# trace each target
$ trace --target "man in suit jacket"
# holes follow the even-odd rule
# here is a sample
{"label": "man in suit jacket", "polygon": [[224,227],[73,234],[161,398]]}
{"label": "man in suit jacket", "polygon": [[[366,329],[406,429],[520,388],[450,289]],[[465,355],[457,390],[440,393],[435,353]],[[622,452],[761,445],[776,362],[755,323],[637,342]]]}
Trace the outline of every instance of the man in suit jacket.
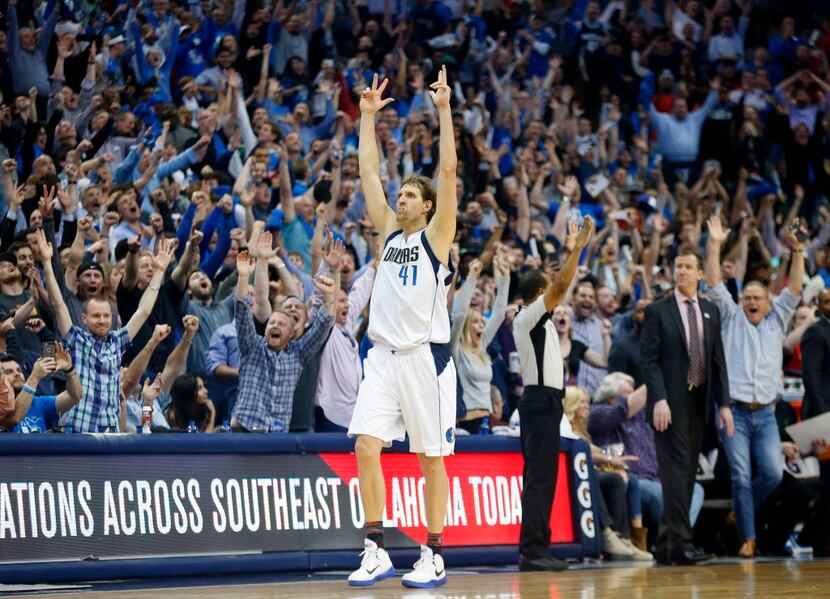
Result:
{"label": "man in suit jacket", "polygon": [[830,411],[830,289],[824,289],[819,296],[819,310],[822,316],[819,321],[810,327],[804,334],[801,341],[802,361],[802,374],[805,392],[802,408],[802,419],[810,418],[821,414]]}
{"label": "man in suit jacket", "polygon": [[694,247],[680,248],[674,264],[675,293],[647,307],[641,341],[642,368],[647,387],[647,417],[653,422],[660,480],[663,488],[664,506],[658,533],[656,558],[659,563],[690,565],[704,562],[713,558],[694,547],[689,514],[704,426],[712,400],[719,405],[719,423],[731,438],[733,425],[719,311],[715,305],[697,295],[698,287],[704,275],[703,257]]}

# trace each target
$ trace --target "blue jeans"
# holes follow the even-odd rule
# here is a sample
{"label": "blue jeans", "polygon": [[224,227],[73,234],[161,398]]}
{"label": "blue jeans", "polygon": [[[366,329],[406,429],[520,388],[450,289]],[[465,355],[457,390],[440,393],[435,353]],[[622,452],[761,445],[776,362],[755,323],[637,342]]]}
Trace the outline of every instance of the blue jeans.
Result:
{"label": "blue jeans", "polygon": [[642,504],[640,488],[639,484],[640,480],[632,474],[629,474],[626,489],[626,496],[628,508],[628,513],[629,521],[638,520],[642,518]]}
{"label": "blue jeans", "polygon": [[[735,510],[739,540],[744,541],[756,538],[754,517],[755,511],[767,498],[782,480],[784,464],[778,425],[771,405],[754,411],[736,404],[732,410],[735,430],[732,438],[728,438],[723,430],[719,431],[728,459],[731,473],[733,505]],[[754,462],[756,475],[752,476]]]}
{"label": "blue jeans", "polygon": [[[660,482],[644,478],[638,478],[641,498],[643,517],[652,522],[659,522],[663,507],[662,492],[662,487]],[[695,483],[690,508],[689,518],[692,526],[694,526],[702,508],[704,497],[704,489],[699,483]]]}

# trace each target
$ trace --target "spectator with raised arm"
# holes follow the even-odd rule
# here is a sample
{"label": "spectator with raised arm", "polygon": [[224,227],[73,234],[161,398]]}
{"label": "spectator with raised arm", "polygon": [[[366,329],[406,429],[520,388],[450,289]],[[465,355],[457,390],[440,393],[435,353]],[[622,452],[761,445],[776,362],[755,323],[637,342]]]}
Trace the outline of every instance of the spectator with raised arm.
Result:
{"label": "spectator with raised arm", "polygon": [[720,436],[730,463],[733,497],[741,546],[738,553],[740,557],[753,557],[756,543],[755,526],[755,511],[780,483],[783,473],[781,441],[773,408],[782,384],[783,345],[789,323],[800,301],[804,274],[804,250],[803,231],[795,224],[795,233],[788,231],[785,236],[793,252],[787,286],[778,297],[772,298],[768,289],[761,283],[753,282],[744,285],[741,294],[741,308],[735,303],[721,279],[721,246],[727,239],[730,231],[723,228],[720,216],[709,218],[709,239],[707,249],[706,282],[710,296],[719,309],[735,429],[734,436]]}
{"label": "spectator with raised arm", "polygon": [[504,321],[507,310],[510,278],[506,256],[502,254],[493,257],[493,270],[496,287],[496,294],[490,317],[486,322],[481,310],[470,306],[483,268],[480,260],[473,260],[468,267],[467,278],[454,299],[451,317],[451,329],[450,346],[457,369],[464,411],[464,415],[456,425],[472,434],[478,433],[483,419],[493,414],[502,417],[503,400],[499,406],[494,403],[491,385],[493,377],[492,360],[486,351]]}
{"label": "spectator with raised arm", "polygon": [[315,280],[315,284],[325,296],[324,309],[319,311],[310,326],[310,330],[298,340],[293,340],[294,319],[284,310],[274,310],[266,325],[263,337],[256,334],[249,293],[249,279],[254,270],[255,260],[247,251],[242,251],[237,258],[238,278],[235,297],[235,319],[241,357],[239,392],[231,423],[235,429],[246,431],[265,430],[287,430],[291,420],[294,389],[302,371],[302,366],[309,355],[319,349],[330,329],[334,308],[335,283],[323,276]]}
{"label": "spectator with raised arm", "polygon": [[[335,296],[334,325],[320,356],[320,365],[315,402],[314,430],[320,432],[346,432],[352,416],[363,372],[359,351],[359,345],[355,335],[359,318],[368,304],[375,280],[376,266],[379,259],[378,255],[348,292],[339,287]],[[322,275],[339,279],[341,266],[348,255],[343,252],[342,241],[331,242],[337,249],[326,253],[319,269]],[[311,316],[320,309],[323,299],[322,292],[314,290],[311,300]]]}
{"label": "spectator with raised arm", "polygon": [[85,301],[82,319],[85,329],[73,324],[56,279],[51,262],[54,250],[42,231],[38,231],[37,238],[50,300],[53,306],[59,335],[66,341],[84,391],[84,396],[80,403],[67,414],[67,429],[76,432],[97,432],[101,430],[118,430],[120,414],[120,368],[122,355],[149,315],[157,298],[165,272],[170,263],[173,253],[173,243],[168,240],[161,242],[158,254],[153,257],[154,274],[135,312],[125,326],[115,331],[111,330],[112,320],[112,308],[107,300],[93,298]]}

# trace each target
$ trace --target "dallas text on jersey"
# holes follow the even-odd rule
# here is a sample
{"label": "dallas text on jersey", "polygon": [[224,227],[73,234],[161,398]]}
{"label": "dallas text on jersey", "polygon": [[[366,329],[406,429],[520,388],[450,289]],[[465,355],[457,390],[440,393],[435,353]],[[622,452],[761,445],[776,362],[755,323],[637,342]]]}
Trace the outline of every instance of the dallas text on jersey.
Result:
{"label": "dallas text on jersey", "polygon": [[383,258],[383,262],[393,262],[397,264],[407,264],[411,262],[417,262],[419,259],[419,247],[404,248],[388,247]]}

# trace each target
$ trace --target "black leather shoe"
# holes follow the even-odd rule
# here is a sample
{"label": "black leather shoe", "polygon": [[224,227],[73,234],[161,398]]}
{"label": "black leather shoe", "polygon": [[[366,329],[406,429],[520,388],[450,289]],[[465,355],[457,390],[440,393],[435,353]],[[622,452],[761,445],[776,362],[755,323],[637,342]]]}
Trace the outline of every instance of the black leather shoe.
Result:
{"label": "black leather shoe", "polygon": [[549,557],[527,558],[523,556],[520,556],[518,565],[520,571],[562,571],[568,569],[568,562]]}
{"label": "black leather shoe", "polygon": [[700,563],[716,560],[716,555],[709,553],[698,547],[694,547],[694,552],[695,552]]}
{"label": "black leather shoe", "polygon": [[691,566],[704,564],[713,560],[715,556],[696,548],[691,548],[678,552],[673,552],[670,554],[663,552],[657,554],[656,559],[658,564],[667,565]]}

